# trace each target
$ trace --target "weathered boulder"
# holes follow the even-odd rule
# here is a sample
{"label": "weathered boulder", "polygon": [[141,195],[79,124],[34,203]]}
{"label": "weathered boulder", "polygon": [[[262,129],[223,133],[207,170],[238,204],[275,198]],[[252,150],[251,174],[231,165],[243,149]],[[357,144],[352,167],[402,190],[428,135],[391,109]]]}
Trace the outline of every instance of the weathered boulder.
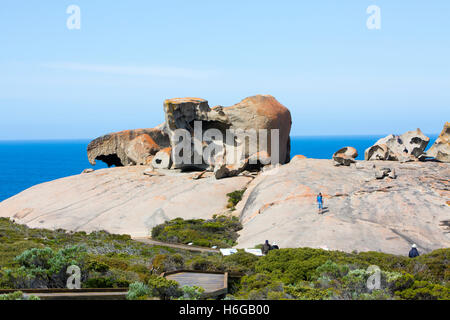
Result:
{"label": "weathered boulder", "polygon": [[244,160],[239,163],[235,163],[227,165],[226,163],[217,164],[214,169],[214,175],[216,179],[221,179],[227,177],[231,177],[236,176],[242,172],[243,172],[246,167],[247,167],[248,161],[249,160]]}
{"label": "weathered boulder", "polygon": [[171,150],[173,150],[169,147],[161,150],[156,153],[152,160],[152,165],[154,168],[163,169],[170,169],[172,165]]}
{"label": "weathered boulder", "polygon": [[153,166],[149,165],[143,172],[144,175],[149,176],[164,176],[164,174],[157,171],[155,169]]}
{"label": "weathered boulder", "polygon": [[365,160],[388,160],[404,162],[413,161],[417,161],[422,156],[430,140],[429,138],[422,133],[420,129],[413,131],[409,131],[399,136],[392,134],[377,141],[374,146],[373,146],[365,150]]}
{"label": "weathered boulder", "polygon": [[[241,218],[243,229],[239,233],[237,248],[250,248],[267,240],[278,243],[281,248],[304,247],[319,248],[325,246],[332,250],[353,251],[378,251],[396,254],[406,255],[412,243],[416,243],[423,253],[436,249],[450,246],[450,234],[441,226],[443,221],[448,220],[450,209],[446,203],[450,198],[450,164],[433,162],[389,162],[390,171],[398,174],[397,179],[385,178],[381,180],[375,179],[373,165],[382,168],[388,167],[385,161],[357,161],[365,166],[358,170],[356,166],[338,167],[332,165],[332,160],[302,159],[279,167],[276,175],[259,175],[249,184],[241,202],[236,207],[235,214]],[[320,192],[324,195],[324,215],[318,215],[317,210],[316,196]]]}
{"label": "weathered boulder", "polygon": [[[274,97],[267,95],[257,95],[243,100],[237,104],[229,107],[217,106],[211,109],[206,100],[198,98],[183,98],[169,99],[164,102],[164,108],[166,119],[166,130],[171,138],[172,149],[176,151],[175,146],[179,139],[176,134],[178,129],[184,129],[189,133],[192,143],[190,159],[187,164],[183,159],[173,159],[173,168],[188,169],[195,168],[201,170],[209,169],[218,172],[226,172],[226,166],[230,167],[239,166],[246,159],[252,156],[252,161],[249,161],[249,165],[266,165],[267,153],[273,163],[289,163],[290,151],[290,140],[289,136],[291,125],[291,116],[289,110],[278,102]],[[220,152],[209,159],[203,159],[204,150],[213,144],[220,146]],[[204,141],[203,132],[212,128],[215,132],[212,141]],[[213,162],[218,155],[227,160],[225,167],[222,162]],[[265,134],[266,144],[261,143],[260,134]],[[247,135],[251,131],[256,139],[249,139]],[[242,170],[231,170],[225,175],[217,175],[225,176]],[[278,135],[272,136],[272,129],[278,129]],[[226,138],[233,131],[232,139]],[[199,127],[194,127],[200,123]],[[220,135],[220,140],[216,137]]]}
{"label": "weathered boulder", "polygon": [[147,134],[143,134],[138,136],[132,140],[130,142],[126,150],[127,157],[137,165],[145,165],[150,163],[154,155],[160,150],[160,146]]}
{"label": "weathered boulder", "polygon": [[450,122],[446,122],[442,131],[439,136],[435,142],[427,152],[427,156],[433,157],[438,160],[444,162],[450,162]]}
{"label": "weathered boulder", "polygon": [[[276,100],[273,96],[267,95],[256,95],[245,99],[231,107],[223,108],[223,111],[228,118],[232,129],[243,129],[241,130],[253,129],[257,130],[264,129],[268,130],[269,135],[268,140],[267,153],[272,156],[271,149],[272,145],[270,133],[271,129],[279,129],[279,136],[276,142],[279,146],[279,163],[283,164],[289,162],[290,158],[290,132],[292,121],[290,111]],[[258,151],[264,151],[263,147],[259,146]]]}
{"label": "weathered boulder", "polygon": [[397,176],[396,172],[394,168],[392,168],[388,174],[388,177],[392,179],[396,179],[397,177]]}
{"label": "weathered boulder", "polygon": [[368,160],[388,160],[389,158],[389,149],[386,144],[376,144],[366,149],[365,154],[365,159]]}
{"label": "weathered boulder", "polygon": [[383,168],[378,168],[375,172],[375,178],[378,179],[383,179],[385,177],[391,176],[390,175],[392,171],[391,168],[387,168],[385,167]]}
{"label": "weathered boulder", "polygon": [[335,164],[339,165],[350,166],[351,163],[355,163],[355,160],[358,155],[357,151],[355,148],[351,147],[344,147],[339,150],[333,154],[333,159],[335,162]]}
{"label": "weathered boulder", "polygon": [[89,162],[94,166],[97,160],[103,161],[109,166],[125,166],[150,163],[152,157],[159,150],[170,146],[169,136],[157,127],[152,129],[143,129],[129,130],[108,134],[91,141],[88,146],[87,150]]}

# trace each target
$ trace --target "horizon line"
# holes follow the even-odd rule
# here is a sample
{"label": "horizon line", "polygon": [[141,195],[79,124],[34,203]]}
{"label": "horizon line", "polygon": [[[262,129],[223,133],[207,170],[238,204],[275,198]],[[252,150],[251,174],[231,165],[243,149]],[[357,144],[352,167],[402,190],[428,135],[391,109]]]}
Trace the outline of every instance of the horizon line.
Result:
{"label": "horizon line", "polygon": [[[36,139],[0,139],[0,142],[42,142],[49,141],[47,142],[70,141],[92,141],[97,138],[38,138]],[[327,134],[329,135],[323,134],[299,135],[290,135],[290,139],[295,138],[312,137],[310,138],[319,137],[358,137],[381,136],[387,136],[391,134],[381,133],[377,134]],[[430,136],[438,136],[440,133],[424,133],[425,135]]]}

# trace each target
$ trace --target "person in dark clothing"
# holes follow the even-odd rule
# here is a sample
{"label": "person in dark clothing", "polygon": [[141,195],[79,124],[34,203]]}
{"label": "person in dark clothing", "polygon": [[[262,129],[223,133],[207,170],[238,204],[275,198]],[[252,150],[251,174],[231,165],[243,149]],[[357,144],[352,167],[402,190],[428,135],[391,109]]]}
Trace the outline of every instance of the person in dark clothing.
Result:
{"label": "person in dark clothing", "polygon": [[419,252],[418,252],[416,244],[413,244],[411,250],[409,252],[409,258],[414,258],[418,256],[419,256]]}
{"label": "person in dark clothing", "polygon": [[265,255],[267,255],[267,254],[272,248],[273,247],[269,244],[268,240],[265,240],[265,244],[264,242],[262,249],[262,253]]}
{"label": "person in dark clothing", "polygon": [[276,250],[274,249],[279,249],[279,246],[274,242],[272,246],[272,249]]}

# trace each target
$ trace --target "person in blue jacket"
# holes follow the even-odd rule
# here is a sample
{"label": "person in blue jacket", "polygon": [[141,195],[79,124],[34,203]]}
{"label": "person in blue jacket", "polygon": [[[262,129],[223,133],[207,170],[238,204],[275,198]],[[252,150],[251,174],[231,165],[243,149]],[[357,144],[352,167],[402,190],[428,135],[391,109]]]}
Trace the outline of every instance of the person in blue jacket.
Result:
{"label": "person in blue jacket", "polygon": [[416,244],[413,244],[411,250],[409,252],[409,258],[414,258],[418,256],[419,256],[419,252],[418,252]]}
{"label": "person in blue jacket", "polygon": [[319,210],[319,214],[322,214],[323,210],[323,197],[321,193],[319,191],[319,194],[317,196],[317,201]]}

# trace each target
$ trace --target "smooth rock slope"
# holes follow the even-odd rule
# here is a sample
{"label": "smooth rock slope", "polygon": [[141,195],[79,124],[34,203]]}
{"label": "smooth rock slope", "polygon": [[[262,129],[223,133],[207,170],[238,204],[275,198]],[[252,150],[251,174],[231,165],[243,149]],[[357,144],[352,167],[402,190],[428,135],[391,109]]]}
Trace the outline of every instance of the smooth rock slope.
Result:
{"label": "smooth rock slope", "polygon": [[251,179],[247,177],[236,177],[228,179],[218,180],[211,178],[192,180],[193,173],[178,174],[173,173],[163,176],[148,176],[143,174],[146,166],[132,166],[104,169],[89,173],[72,176],[37,185],[15,196],[0,203],[0,217],[10,217],[19,223],[38,228],[62,229],[78,231],[86,231],[105,230],[112,233],[129,234],[134,237],[148,236],[152,227],[165,221],[179,217],[187,218],[209,218],[214,214],[219,213],[225,209],[228,200],[226,194],[246,186]]}
{"label": "smooth rock slope", "polygon": [[[412,243],[416,243],[422,252],[450,246],[450,234],[447,226],[450,219],[450,164],[431,162],[400,163],[395,161],[359,161],[356,165],[335,167],[331,160],[299,159],[277,169],[259,175],[250,185],[237,209],[245,228],[240,233],[238,248],[243,248],[261,244],[264,240],[275,241],[282,247],[310,247],[335,249],[350,252],[354,250],[363,251],[372,250],[406,255]],[[392,168],[396,173],[396,179],[386,178],[379,180],[375,178],[375,172],[381,168]],[[323,193],[325,210],[324,215],[319,215],[316,202],[316,196],[319,191]]]}

